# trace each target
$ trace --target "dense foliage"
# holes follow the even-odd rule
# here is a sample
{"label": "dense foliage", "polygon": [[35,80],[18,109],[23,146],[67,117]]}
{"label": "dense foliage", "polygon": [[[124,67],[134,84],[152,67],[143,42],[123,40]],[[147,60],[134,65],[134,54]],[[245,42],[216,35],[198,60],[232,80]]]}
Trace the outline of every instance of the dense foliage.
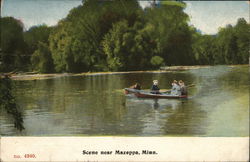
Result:
{"label": "dense foliage", "polygon": [[226,27],[219,30],[218,34],[214,35],[202,35],[196,32],[193,37],[194,40],[192,44],[193,49],[193,53],[197,64],[234,64],[247,64],[249,57],[249,51],[250,36],[249,25],[244,18],[240,18],[237,23],[234,27],[231,25],[227,25]]}
{"label": "dense foliage", "polygon": [[1,18],[1,58],[0,71],[25,70],[39,71],[43,73],[56,72],[73,72],[96,71],[120,71],[154,69],[166,65],[191,65],[244,64],[248,63],[249,53],[249,44],[250,40],[249,25],[243,18],[240,18],[235,26],[230,25],[220,29],[218,33],[214,35],[204,35],[199,32],[192,26],[188,25],[189,17],[184,11],[186,4],[182,2],[165,1],[144,9],[142,9],[136,0],[116,1],[84,0],[83,4],[71,10],[67,17],[59,21],[55,27],[48,27],[45,25],[35,26],[24,32],[21,22],[13,18],[9,17]]}
{"label": "dense foliage", "polygon": [[47,44],[40,42],[39,42],[36,52],[35,50],[31,58],[31,59],[33,70],[36,70],[41,72],[44,73],[54,72],[54,67],[53,60],[51,56],[51,53]]}
{"label": "dense foliage", "polygon": [[26,52],[29,57],[30,61],[30,69],[44,73],[48,72],[52,72],[54,71],[54,67],[52,58],[51,53],[48,47],[49,45],[49,36],[52,30],[52,28],[45,25],[41,25],[39,26],[35,26],[30,28],[28,31],[24,32],[24,40],[27,46],[27,48]]}
{"label": "dense foliage", "polygon": [[0,43],[1,51],[1,55],[0,59],[1,59],[0,71],[10,71],[14,69],[23,69],[23,65],[28,64],[26,63],[30,61],[25,57],[25,52],[26,46],[23,37],[23,27],[21,22],[11,17],[2,17],[4,18],[0,18],[1,32],[1,39]]}
{"label": "dense foliage", "polygon": [[4,110],[13,117],[14,121],[14,127],[21,131],[24,129],[23,122],[23,118],[22,113],[20,109],[16,103],[16,99],[15,98],[12,94],[12,88],[13,88],[11,79],[7,76],[0,76],[0,111],[3,112],[3,110]]}
{"label": "dense foliage", "polygon": [[24,40],[28,46],[28,51],[31,55],[38,47],[39,42],[45,43],[47,44],[49,43],[48,40],[50,33],[52,29],[53,28],[50,28],[45,25],[42,25],[38,26],[34,26],[29,29],[29,30],[24,33]]}

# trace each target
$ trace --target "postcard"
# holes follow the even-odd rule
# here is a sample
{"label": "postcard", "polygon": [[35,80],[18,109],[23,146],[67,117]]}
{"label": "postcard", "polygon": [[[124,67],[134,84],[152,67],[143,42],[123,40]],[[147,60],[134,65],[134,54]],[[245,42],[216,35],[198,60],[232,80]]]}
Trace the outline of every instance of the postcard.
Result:
{"label": "postcard", "polygon": [[0,156],[2,162],[19,161],[249,161],[249,44],[250,40],[249,27],[249,1],[204,1],[154,0],[145,1],[128,0],[1,0],[0,87]]}

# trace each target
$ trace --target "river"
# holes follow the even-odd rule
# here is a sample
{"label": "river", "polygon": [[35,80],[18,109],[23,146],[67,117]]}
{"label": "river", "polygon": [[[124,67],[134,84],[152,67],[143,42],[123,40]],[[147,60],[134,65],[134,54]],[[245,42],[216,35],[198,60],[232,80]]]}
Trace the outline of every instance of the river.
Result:
{"label": "river", "polygon": [[[16,96],[17,102],[22,111],[25,129],[19,132],[14,126],[12,117],[2,110],[0,116],[0,130],[2,136],[190,136],[213,137],[242,137],[249,136],[249,66],[212,66],[210,67],[194,69],[184,71],[166,72],[155,72],[135,73],[80,76],[66,76],[52,79],[38,80],[18,80],[14,81],[14,95]],[[189,95],[188,99],[141,99],[125,96],[123,92],[123,88],[128,87],[136,82],[141,83],[142,87],[146,89],[150,88],[154,79],[159,80],[159,87],[163,89],[168,89],[173,79],[185,81],[186,85],[195,84],[195,86],[189,88]]]}

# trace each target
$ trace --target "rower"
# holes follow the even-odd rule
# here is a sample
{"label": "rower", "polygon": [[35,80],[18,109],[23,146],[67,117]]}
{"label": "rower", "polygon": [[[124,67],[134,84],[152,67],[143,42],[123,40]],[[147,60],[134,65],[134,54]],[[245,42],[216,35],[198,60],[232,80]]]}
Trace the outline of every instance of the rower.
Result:
{"label": "rower", "polygon": [[180,96],[181,94],[181,90],[180,86],[179,86],[177,81],[175,79],[172,83],[171,95]]}
{"label": "rower", "polygon": [[136,84],[131,87],[132,88],[137,90],[141,90],[141,85],[138,83],[134,83]]}
{"label": "rower", "polygon": [[187,95],[188,94],[187,91],[187,87],[186,87],[184,82],[181,80],[179,82],[180,87],[181,95]]}
{"label": "rower", "polygon": [[160,89],[158,86],[158,80],[153,80],[153,84],[151,88],[151,93],[156,94],[160,94],[160,91],[159,93]]}

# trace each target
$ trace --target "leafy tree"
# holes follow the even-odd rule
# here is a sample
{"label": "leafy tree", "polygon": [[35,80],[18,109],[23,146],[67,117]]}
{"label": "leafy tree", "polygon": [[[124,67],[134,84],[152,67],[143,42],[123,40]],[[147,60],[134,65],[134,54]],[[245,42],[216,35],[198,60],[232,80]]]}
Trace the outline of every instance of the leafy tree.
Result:
{"label": "leafy tree", "polygon": [[54,31],[52,31],[52,32],[49,39],[49,48],[52,54],[52,57],[54,61],[55,66],[55,70],[58,72],[69,71],[73,68],[72,65],[74,63],[73,60],[73,55],[71,54],[71,50],[70,48],[72,44],[71,37],[68,30],[68,24],[70,23],[63,22],[62,21]]}
{"label": "leafy tree", "polygon": [[238,38],[234,40],[237,41],[237,52],[238,50],[237,57],[238,63],[240,63],[247,64],[249,59],[249,52],[250,34],[250,26],[246,21],[244,18],[239,18],[236,25],[234,29],[235,29],[235,36]]}
{"label": "leafy tree", "polygon": [[189,19],[187,14],[183,10],[185,6],[171,5],[164,2],[159,7],[151,8],[146,9],[146,13],[147,23],[151,24],[154,27],[155,31],[152,36],[157,43],[158,51],[158,55],[169,61],[165,64],[172,65],[177,65],[192,64],[194,60],[191,47],[192,36],[187,23]]}
{"label": "leafy tree", "polygon": [[160,1],[160,4],[165,5],[169,5],[178,6],[184,8],[186,7],[186,3],[181,1],[173,0],[162,0],[164,1]]}
{"label": "leafy tree", "polygon": [[23,25],[20,21],[15,19],[11,17],[2,17],[4,18],[0,18],[1,32],[1,39],[0,43],[1,49],[1,56],[2,62],[0,66],[0,71],[10,71],[16,69],[24,69],[25,63],[27,63],[25,52],[26,47],[23,38]]}
{"label": "leafy tree", "polygon": [[224,28],[220,28],[218,33],[215,35],[206,35],[198,34],[197,32],[193,32],[193,41],[192,45],[193,51],[196,61],[196,63],[201,64],[238,64],[247,63],[249,58],[248,49],[250,40],[249,25],[243,18],[240,18],[235,26],[228,25]]}
{"label": "leafy tree", "polygon": [[47,44],[50,42],[48,41],[50,33],[52,29],[52,27],[48,27],[48,26],[44,24],[45,25],[34,26],[29,29],[29,30],[24,32],[24,40],[28,47],[28,52],[30,55],[36,50],[37,50],[39,42],[42,42]]}
{"label": "leafy tree", "polygon": [[[106,34],[104,38],[104,41],[102,42],[103,48],[104,53],[107,55],[107,61],[109,69],[110,70],[119,71],[117,70],[122,70],[123,67],[124,69],[125,63],[125,54],[127,53],[122,53],[121,50],[121,45],[123,44],[122,39],[123,39],[123,35],[128,31],[128,25],[126,21],[122,21],[113,25],[113,27],[110,33]],[[127,40],[131,36],[128,32],[125,37]]]}
{"label": "leafy tree", "polygon": [[24,129],[23,122],[23,118],[22,113],[20,107],[16,104],[16,100],[14,96],[12,94],[12,88],[13,88],[11,79],[7,75],[5,76],[0,76],[0,109],[2,109],[6,110],[8,114],[12,115],[12,116],[14,119],[14,124],[15,128],[16,128],[21,131]]}
{"label": "leafy tree", "polygon": [[206,35],[202,34],[192,26],[188,25],[189,17],[184,11],[186,4],[182,2],[170,0],[166,1],[153,1],[152,6],[143,10],[137,0],[115,1],[91,0],[84,0],[83,4],[71,10],[67,17],[59,21],[55,27],[47,27],[46,25],[34,26],[27,31],[23,32],[23,27],[21,22],[11,17],[0,18],[2,31],[1,40],[0,71],[25,70],[31,65],[32,69],[42,72],[72,72],[95,71],[106,71],[141,70],[154,68],[164,65],[223,64],[238,64],[247,63],[249,58],[249,43],[250,39],[249,26],[245,19],[240,18],[235,26],[229,24],[226,28],[221,28],[217,34],[213,35]]}
{"label": "leafy tree", "polygon": [[192,45],[193,51],[194,57],[195,55],[195,60],[197,64],[206,65],[213,65],[215,62],[214,58],[216,47],[215,40],[217,39],[214,36],[210,35],[205,35],[197,34],[195,38],[194,38],[195,40]]}
{"label": "leafy tree", "polygon": [[65,20],[61,21],[55,31],[51,33],[50,40],[50,47],[56,68],[56,71],[68,71],[75,72],[95,70],[105,70],[106,55],[104,54],[100,45],[104,35],[108,32],[112,25],[114,23],[122,19],[127,19],[131,26],[134,22],[136,17],[136,11],[140,8],[138,2],[135,0],[130,0],[125,2],[119,1],[102,1],[94,0],[92,1],[84,1],[82,6],[80,6],[72,10]]}
{"label": "leafy tree", "polygon": [[49,48],[46,43],[39,42],[38,47],[38,48],[33,54],[31,60],[33,69],[38,71],[42,73],[46,73],[53,72],[54,70],[54,66],[51,54]]}
{"label": "leafy tree", "polygon": [[[227,64],[234,64],[238,62],[237,59],[237,50],[238,52],[237,43],[237,38],[235,35],[234,29],[232,25],[227,25],[226,28],[221,28],[218,34],[217,41],[218,54],[216,55],[221,55],[224,60],[223,62]],[[219,62],[222,63],[222,62],[223,61]]]}
{"label": "leafy tree", "polygon": [[110,32],[106,34],[102,43],[104,52],[107,56],[107,61],[109,70],[115,71],[126,70],[131,70],[146,69],[151,67],[150,60],[151,56],[155,53],[156,49],[156,45],[151,38],[150,35],[152,29],[148,26],[144,27],[144,25],[139,22],[135,23],[134,27],[129,27],[128,21],[124,20],[113,25],[113,27]]}
{"label": "leafy tree", "polygon": [[153,56],[150,61],[153,66],[157,68],[158,68],[163,65],[164,61],[164,59],[162,57],[158,56]]}

